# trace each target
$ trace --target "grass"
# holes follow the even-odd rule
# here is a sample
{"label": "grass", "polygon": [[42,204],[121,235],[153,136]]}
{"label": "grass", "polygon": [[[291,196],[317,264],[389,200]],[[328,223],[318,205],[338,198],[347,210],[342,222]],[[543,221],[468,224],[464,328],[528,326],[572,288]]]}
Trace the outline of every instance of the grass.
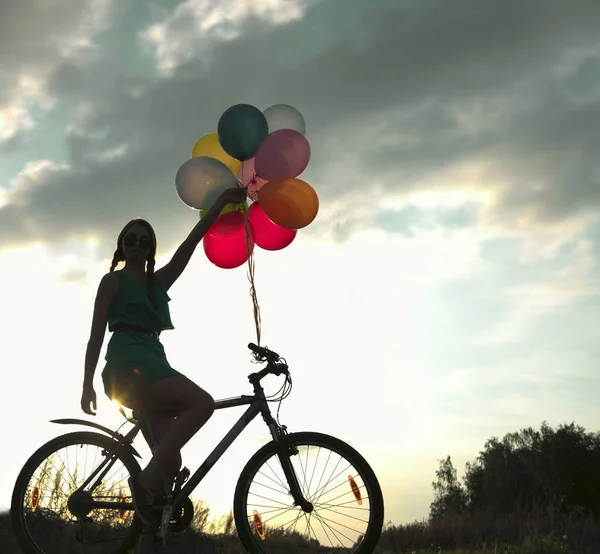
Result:
{"label": "grass", "polygon": [[[197,501],[195,505],[197,510],[192,523],[189,528],[179,533],[170,533],[167,546],[161,552],[168,554],[244,554],[245,552],[239,540],[234,526],[232,513],[222,517],[209,520],[209,510],[202,501]],[[23,554],[14,537],[9,512],[0,513],[0,553],[5,554]],[[289,554],[306,554],[306,550],[298,539],[291,538],[280,541],[280,548],[279,552]]]}
{"label": "grass", "polygon": [[[600,523],[589,517],[559,514],[551,510],[539,510],[527,513],[517,512],[501,517],[493,517],[488,513],[482,513],[471,516],[448,516],[432,523],[420,522],[404,525],[386,524],[374,554],[600,554]],[[243,549],[236,534],[231,514],[211,520],[208,508],[202,501],[197,501],[194,520],[187,530],[170,535],[164,554],[244,554]],[[21,554],[13,535],[8,513],[0,514],[0,546],[3,554]],[[287,554],[305,554],[310,551],[299,541],[292,538],[283,540],[278,551]]]}
{"label": "grass", "polygon": [[[484,511],[471,515],[449,515],[430,522],[424,521],[403,525],[386,524],[374,554],[600,554],[600,521],[586,514],[563,514],[551,508],[539,508],[531,511],[518,511],[499,517]],[[218,518],[211,517],[208,506],[200,500],[194,502],[194,517],[188,528],[181,532],[170,534],[167,547],[162,551],[166,554],[243,554],[244,550],[238,538],[231,513]],[[40,466],[36,478],[29,483],[26,498],[32,498],[33,487],[46,491],[43,500],[45,506],[57,514],[67,515],[66,496],[81,484],[76,470],[68,479],[64,477],[65,465],[53,456]],[[12,530],[9,513],[0,514],[0,551],[4,554],[21,554]],[[290,554],[306,554],[317,551],[296,533],[277,539],[278,548],[275,552]],[[100,533],[106,533],[106,525],[121,525],[128,527],[131,513],[117,519],[118,512],[112,510],[94,514]],[[122,485],[103,484],[95,492],[118,497],[123,494]],[[64,526],[56,531],[59,540],[66,535]],[[49,528],[40,528],[45,537]],[[272,534],[269,543],[273,544]]]}
{"label": "grass", "polygon": [[378,545],[377,554],[405,553],[410,554],[468,554],[600,554],[600,521],[583,514],[561,514],[552,508],[539,508],[531,511],[516,511],[500,517],[495,517],[489,512],[480,512],[471,516],[463,515],[446,516],[430,523],[424,521],[398,526],[387,524]]}

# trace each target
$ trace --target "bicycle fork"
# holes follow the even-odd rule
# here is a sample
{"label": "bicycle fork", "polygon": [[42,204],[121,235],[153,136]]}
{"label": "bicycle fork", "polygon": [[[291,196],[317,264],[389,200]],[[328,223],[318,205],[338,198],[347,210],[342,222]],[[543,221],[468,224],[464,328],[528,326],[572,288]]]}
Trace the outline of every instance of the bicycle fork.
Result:
{"label": "bicycle fork", "polygon": [[298,448],[289,441],[287,433],[287,428],[284,426],[280,426],[279,433],[276,434],[280,437],[277,441],[278,445],[277,455],[281,464],[286,479],[290,488],[290,492],[293,498],[295,506],[299,506],[305,513],[311,513],[314,508],[312,503],[305,498],[291,461],[291,456],[299,454]]}

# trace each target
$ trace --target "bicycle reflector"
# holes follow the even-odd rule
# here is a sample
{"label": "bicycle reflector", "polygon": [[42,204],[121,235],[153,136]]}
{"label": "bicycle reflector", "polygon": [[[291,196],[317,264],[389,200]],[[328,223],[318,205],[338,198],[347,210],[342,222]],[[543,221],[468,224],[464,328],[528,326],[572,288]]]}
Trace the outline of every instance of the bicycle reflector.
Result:
{"label": "bicycle reflector", "polygon": [[39,502],[40,492],[39,483],[33,488],[31,496],[31,504],[32,512],[35,512],[37,508]]}
{"label": "bicycle reflector", "polygon": [[265,532],[261,517],[255,509],[253,512],[253,515],[255,528],[258,534],[263,542],[265,539]]}
{"label": "bicycle reflector", "polygon": [[[122,508],[118,511],[118,520],[119,524],[124,522],[125,510],[126,509]],[[122,492],[120,499],[120,503],[125,503],[127,499],[127,497],[124,492],[123,494]]]}
{"label": "bicycle reflector", "polygon": [[356,483],[354,479],[350,474],[348,478],[350,486],[355,497],[359,505],[362,505],[362,497],[359,488]]}

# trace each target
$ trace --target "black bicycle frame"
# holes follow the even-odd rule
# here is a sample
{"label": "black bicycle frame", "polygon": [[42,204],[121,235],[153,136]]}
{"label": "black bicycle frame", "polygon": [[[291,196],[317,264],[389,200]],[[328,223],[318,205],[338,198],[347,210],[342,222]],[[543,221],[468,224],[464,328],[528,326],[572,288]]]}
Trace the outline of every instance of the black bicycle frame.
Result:
{"label": "black bicycle frame", "polygon": [[215,401],[215,410],[248,405],[249,407],[207,457],[198,469],[191,476],[173,500],[173,510],[175,511],[205,477],[210,470],[247,426],[258,414],[262,414],[274,440],[279,440],[278,426],[272,417],[266,401],[259,393],[253,396],[244,395]]}
{"label": "black bicycle frame", "polygon": [[[173,499],[172,506],[175,512],[203,479],[241,433],[256,416],[261,414],[270,431],[273,438],[276,442],[280,442],[282,438],[279,426],[272,416],[262,388],[257,382],[254,387],[254,395],[244,395],[215,401],[215,410],[249,405],[249,407],[207,457],[200,467],[189,478],[185,484]],[[140,457],[131,444],[141,429],[142,421],[137,421],[132,429],[125,436],[105,428],[116,441],[115,448],[107,454],[107,458],[79,488],[84,490],[101,471],[100,477],[96,478],[96,483],[100,482],[112,465],[111,458],[118,451],[123,448],[131,448],[135,454]],[[296,504],[307,510],[312,512],[312,506],[303,496],[289,457],[289,451],[285,446],[277,452],[282,468],[290,486],[291,492]],[[133,503],[126,502],[93,501],[94,509],[104,509],[133,510]],[[101,426],[83,420],[63,419],[52,421],[56,423],[68,424],[79,423],[101,428]]]}
{"label": "black bicycle frame", "polygon": [[250,406],[208,456],[196,472],[192,475],[173,500],[172,505],[174,512],[202,480],[219,459],[245,428],[258,414],[262,414],[263,419],[269,428],[274,441],[283,444],[277,452],[282,468],[290,486],[290,491],[296,505],[309,512],[313,511],[313,505],[304,498],[301,488],[289,457],[290,451],[285,443],[285,439],[280,433],[280,427],[272,416],[262,388],[257,384],[255,388],[255,395],[251,396],[246,395],[215,401],[215,409],[221,409],[246,405]]}
{"label": "black bicycle frame", "polygon": [[[263,391],[259,389],[254,396],[244,395],[215,401],[215,410],[230,408],[248,405],[249,407],[207,457],[200,467],[187,481],[173,500],[174,512],[191,493],[241,433],[257,415],[262,414],[264,420],[270,430],[274,440],[279,441],[279,427],[273,418],[271,414]],[[79,489],[84,489],[95,479],[99,483],[112,465],[110,462],[112,455],[122,448],[134,448],[131,444],[141,429],[142,422],[138,421],[125,436],[108,430],[110,435],[116,440],[115,448],[109,452],[105,461],[86,480]],[[129,502],[93,501],[94,509],[120,509],[133,510],[133,504]],[[80,423],[89,425],[91,423],[81,420],[63,419],[52,421],[56,423],[69,424]],[[94,427],[101,427],[96,424]]]}

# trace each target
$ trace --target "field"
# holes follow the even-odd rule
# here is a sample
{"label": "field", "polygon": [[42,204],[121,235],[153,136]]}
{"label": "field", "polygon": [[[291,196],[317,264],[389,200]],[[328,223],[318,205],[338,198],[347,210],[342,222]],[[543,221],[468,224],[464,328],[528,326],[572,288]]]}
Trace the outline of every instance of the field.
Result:
{"label": "field", "polygon": [[[432,523],[418,522],[406,525],[386,524],[375,554],[489,554],[600,554],[600,523],[592,518],[574,515],[562,515],[551,510],[541,510],[536,513],[515,513],[497,518],[485,513],[477,514],[471,517],[461,516],[448,516]],[[168,546],[163,550],[165,554],[243,554],[244,550],[239,542],[230,515],[210,522],[208,510],[200,504],[192,528],[182,533],[171,535]],[[21,554],[13,536],[8,513],[0,514],[0,551],[4,554]],[[293,543],[282,545],[282,551],[288,554],[308,554],[311,550]]]}

